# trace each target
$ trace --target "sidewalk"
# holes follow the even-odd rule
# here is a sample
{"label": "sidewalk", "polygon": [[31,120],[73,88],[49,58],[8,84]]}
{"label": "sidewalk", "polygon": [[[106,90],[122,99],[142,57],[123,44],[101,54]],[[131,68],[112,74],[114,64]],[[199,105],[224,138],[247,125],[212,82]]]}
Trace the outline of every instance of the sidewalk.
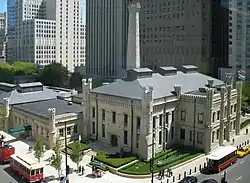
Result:
{"label": "sidewalk", "polygon": [[[189,175],[190,168],[192,171],[192,175],[196,175],[200,173],[199,171],[199,167],[201,164],[203,168],[206,161],[206,156],[205,156],[196,160],[181,167],[177,168],[173,170],[173,176],[175,176],[175,182],[178,182],[179,180],[179,174],[181,174],[181,180],[184,176],[184,173],[186,170],[187,174],[185,175]],[[232,145],[236,147],[243,143],[244,143],[249,140],[250,140],[250,135],[249,133],[246,135],[245,129],[243,129],[240,134],[239,136],[235,136],[234,139],[235,141],[233,145],[232,140],[233,139],[229,139],[232,141],[228,142],[225,142],[224,145]],[[169,183],[173,183],[173,177],[172,177],[170,178],[169,179]],[[194,172],[195,167],[197,167],[197,172]],[[155,182],[160,183],[159,179],[158,182],[157,181],[157,180]]]}

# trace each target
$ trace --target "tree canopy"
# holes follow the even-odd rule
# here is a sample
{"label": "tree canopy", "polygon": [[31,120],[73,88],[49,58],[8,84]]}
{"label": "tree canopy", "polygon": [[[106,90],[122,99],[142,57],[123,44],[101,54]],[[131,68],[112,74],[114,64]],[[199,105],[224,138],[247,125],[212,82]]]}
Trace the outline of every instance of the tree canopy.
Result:
{"label": "tree canopy", "polygon": [[62,87],[68,87],[77,89],[81,88],[82,75],[81,74],[76,72],[71,74],[70,76],[70,74],[66,67],[59,63],[53,63],[49,65],[45,66],[40,66],[30,62],[12,62],[10,63],[0,63],[0,82],[13,83],[15,75],[16,76],[33,76],[39,81],[43,83],[44,85]]}
{"label": "tree canopy", "polygon": [[69,73],[66,67],[62,66],[62,64],[58,63],[53,63],[44,67],[40,74],[39,80],[45,85],[61,87],[64,87],[68,85],[69,77]]}
{"label": "tree canopy", "polygon": [[248,107],[246,106],[250,105],[250,81],[246,81],[243,83],[242,94],[242,103],[243,107]]}
{"label": "tree canopy", "polygon": [[82,150],[82,146],[81,142],[77,141],[74,141],[71,147],[70,159],[77,164],[77,168],[79,165],[79,164],[83,158]]}
{"label": "tree canopy", "polygon": [[69,84],[71,88],[73,88],[78,89],[82,87],[82,81],[83,77],[79,72],[76,72],[72,73],[70,78],[69,80]]}
{"label": "tree canopy", "polygon": [[44,150],[44,144],[42,139],[40,138],[38,138],[36,142],[34,150],[35,150],[35,157],[38,158],[39,163],[42,156],[43,156],[45,151]]}
{"label": "tree canopy", "polygon": [[51,164],[58,172],[58,176],[60,177],[61,166],[62,162],[61,149],[61,145],[59,139],[57,139],[54,145],[53,149],[55,153],[56,154],[52,156],[52,160]]}

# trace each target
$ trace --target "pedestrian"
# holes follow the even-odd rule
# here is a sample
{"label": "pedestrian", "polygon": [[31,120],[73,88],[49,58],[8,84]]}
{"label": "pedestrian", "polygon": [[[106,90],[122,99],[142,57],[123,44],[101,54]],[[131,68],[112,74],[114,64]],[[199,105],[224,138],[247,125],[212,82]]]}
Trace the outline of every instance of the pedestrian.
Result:
{"label": "pedestrian", "polygon": [[78,167],[78,172],[81,173],[81,166]]}
{"label": "pedestrian", "polygon": [[170,167],[169,169],[170,173],[170,177],[173,176],[173,173]]}
{"label": "pedestrian", "polygon": [[159,180],[161,176],[161,171],[160,169],[158,176]]}
{"label": "pedestrian", "polygon": [[84,175],[85,169],[83,165],[82,168],[82,175]]}
{"label": "pedestrian", "polygon": [[233,137],[232,141],[233,145],[235,141]]}
{"label": "pedestrian", "polygon": [[164,180],[165,173],[165,169],[163,169],[162,172],[162,177]]}
{"label": "pedestrian", "polygon": [[248,128],[246,128],[246,134],[248,134]]}

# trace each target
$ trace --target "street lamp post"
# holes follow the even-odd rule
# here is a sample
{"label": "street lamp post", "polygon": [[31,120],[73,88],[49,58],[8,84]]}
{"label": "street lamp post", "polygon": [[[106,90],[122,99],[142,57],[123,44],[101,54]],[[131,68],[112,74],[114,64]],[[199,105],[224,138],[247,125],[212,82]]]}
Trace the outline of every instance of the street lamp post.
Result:
{"label": "street lamp post", "polygon": [[154,164],[154,146],[155,142],[153,141],[155,141],[154,137],[155,131],[154,129],[153,129],[152,133],[153,131],[152,136],[152,144],[149,145],[152,146],[152,155],[150,163],[150,167],[151,177],[151,183],[155,182],[154,181],[154,170],[153,172]]}
{"label": "street lamp post", "polygon": [[69,172],[68,168],[67,155],[67,129],[66,120],[65,123],[65,157],[66,171],[66,182],[68,183],[69,182],[68,177],[68,172],[69,174],[68,170]]}

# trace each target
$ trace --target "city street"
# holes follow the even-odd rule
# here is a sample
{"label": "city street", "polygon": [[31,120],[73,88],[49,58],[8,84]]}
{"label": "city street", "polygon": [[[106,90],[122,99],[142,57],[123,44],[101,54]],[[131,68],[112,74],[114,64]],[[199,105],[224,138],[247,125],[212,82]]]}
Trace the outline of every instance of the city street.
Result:
{"label": "city street", "polygon": [[[227,171],[227,177],[228,183],[249,183],[250,177],[249,169],[250,165],[250,155],[249,155],[244,158],[236,160],[238,161],[232,166],[227,168],[225,171]],[[209,179],[214,179],[218,181],[218,183],[220,183],[220,181],[222,177],[224,172],[221,172],[217,174],[209,175],[201,174],[197,176],[199,183],[202,181],[211,178]]]}
{"label": "city street", "polygon": [[25,183],[20,177],[13,172],[12,171],[9,167],[9,164],[5,164],[7,165],[0,165],[0,175],[1,179],[0,182],[3,183]]}

